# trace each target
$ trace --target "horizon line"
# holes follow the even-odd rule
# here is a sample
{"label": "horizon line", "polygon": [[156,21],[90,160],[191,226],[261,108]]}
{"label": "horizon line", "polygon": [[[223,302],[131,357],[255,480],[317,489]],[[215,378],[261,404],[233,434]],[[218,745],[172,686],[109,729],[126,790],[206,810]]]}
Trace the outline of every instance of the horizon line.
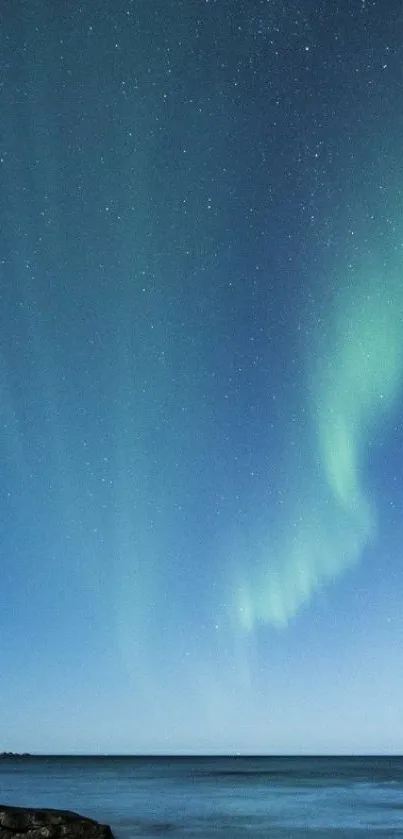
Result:
{"label": "horizon line", "polygon": [[197,759],[220,758],[234,759],[238,758],[285,759],[283,758],[299,759],[368,758],[403,758],[403,753],[399,752],[338,752],[333,753],[315,752],[285,753],[247,752],[128,752],[21,752],[5,750],[0,752],[0,758],[112,758],[141,759]]}

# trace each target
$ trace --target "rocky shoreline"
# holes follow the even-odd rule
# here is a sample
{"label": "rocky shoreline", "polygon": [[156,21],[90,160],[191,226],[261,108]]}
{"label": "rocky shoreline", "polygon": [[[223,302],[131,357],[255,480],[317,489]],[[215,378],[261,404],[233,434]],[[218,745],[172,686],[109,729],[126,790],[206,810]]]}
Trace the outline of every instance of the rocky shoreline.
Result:
{"label": "rocky shoreline", "polygon": [[63,810],[36,808],[27,808],[0,804],[0,839],[113,839],[111,828],[87,817],[82,816],[74,812]]}

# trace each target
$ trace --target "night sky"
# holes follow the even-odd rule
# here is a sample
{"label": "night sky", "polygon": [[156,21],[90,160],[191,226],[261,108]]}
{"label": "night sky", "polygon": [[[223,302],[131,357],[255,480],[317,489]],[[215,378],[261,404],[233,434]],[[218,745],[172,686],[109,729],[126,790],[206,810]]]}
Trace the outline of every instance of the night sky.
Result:
{"label": "night sky", "polygon": [[127,753],[184,752],[340,753],[403,752],[403,6],[398,0],[34,0],[3,0],[0,16],[0,582],[0,751]]}

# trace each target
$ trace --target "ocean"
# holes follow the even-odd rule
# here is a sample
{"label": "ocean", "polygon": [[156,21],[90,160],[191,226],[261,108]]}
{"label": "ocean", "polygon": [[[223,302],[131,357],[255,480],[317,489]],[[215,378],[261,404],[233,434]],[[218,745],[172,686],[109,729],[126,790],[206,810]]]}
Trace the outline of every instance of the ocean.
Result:
{"label": "ocean", "polygon": [[313,839],[365,839],[369,837],[403,837],[403,757],[355,757],[351,758],[271,757],[151,758],[105,757],[29,757],[0,759],[0,804],[70,809],[111,825],[116,839],[164,836],[174,839]]}

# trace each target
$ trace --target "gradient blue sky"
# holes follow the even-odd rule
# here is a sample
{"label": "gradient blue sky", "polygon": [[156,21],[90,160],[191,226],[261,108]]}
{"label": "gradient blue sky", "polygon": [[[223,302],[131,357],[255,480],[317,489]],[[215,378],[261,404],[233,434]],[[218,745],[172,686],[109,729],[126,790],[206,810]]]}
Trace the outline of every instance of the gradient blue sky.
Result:
{"label": "gradient blue sky", "polygon": [[1,10],[0,255],[1,277],[0,383],[0,574],[0,749],[78,753],[208,752],[319,753],[402,752],[403,643],[403,423],[403,21],[400,1],[337,0],[85,0],[82,4],[35,0],[12,0]]}

